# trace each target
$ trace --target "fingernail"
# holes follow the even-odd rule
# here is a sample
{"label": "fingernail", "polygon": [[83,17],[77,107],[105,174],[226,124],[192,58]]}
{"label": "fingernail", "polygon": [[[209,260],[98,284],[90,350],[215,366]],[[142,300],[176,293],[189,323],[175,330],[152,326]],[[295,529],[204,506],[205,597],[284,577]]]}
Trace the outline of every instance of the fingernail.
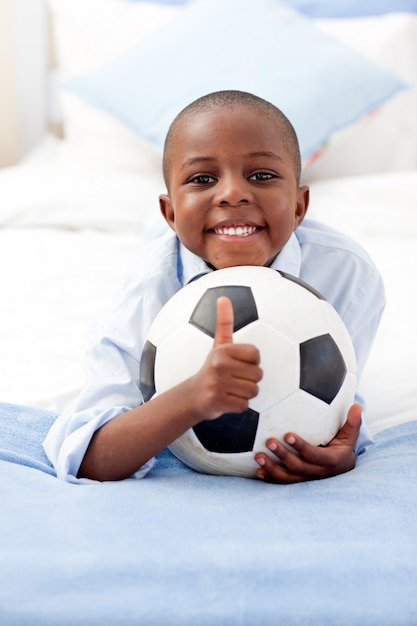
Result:
{"label": "fingernail", "polygon": [[277,450],[277,444],[275,442],[271,442],[268,446],[269,450],[273,451],[273,452]]}
{"label": "fingernail", "polygon": [[295,437],[294,436],[290,436],[286,438],[286,441],[289,445],[293,445],[296,441]]}

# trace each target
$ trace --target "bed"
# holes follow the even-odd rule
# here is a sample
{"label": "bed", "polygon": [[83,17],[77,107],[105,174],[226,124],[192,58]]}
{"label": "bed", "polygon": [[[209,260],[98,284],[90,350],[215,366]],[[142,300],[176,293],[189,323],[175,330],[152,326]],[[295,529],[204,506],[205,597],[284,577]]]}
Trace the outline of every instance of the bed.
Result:
{"label": "bed", "polygon": [[[65,139],[49,135],[17,166],[0,170],[0,256],[1,270],[0,329],[0,544],[0,622],[6,626],[214,624],[253,626],[257,624],[417,625],[417,287],[417,2],[375,2],[367,12],[364,3],[265,0],[249,1],[130,2],[126,0],[48,0],[47,9],[51,20],[59,77],[57,92]],[[359,389],[366,400],[365,417],[376,443],[358,458],[356,470],[327,480],[283,487],[243,478],[209,476],[193,472],[165,450],[146,479],[75,486],[58,480],[41,444],[54,418],[83,386],[83,357],[93,323],[105,316],[121,283],[137,262],[144,242],[162,230],[157,198],[163,187],[160,171],[161,143],[168,118],[199,90],[228,87],[261,90],[266,77],[265,97],[284,85],[285,112],[298,120],[303,157],[303,181],[311,187],[310,215],[352,235],[369,251],[385,279],[387,308]],[[224,37],[238,22],[240,30],[256,38],[257,46],[236,45],[245,73],[232,78],[226,61],[214,74],[192,45]],[[279,46],[295,45],[286,68],[273,61],[273,78],[266,59],[281,59]],[[264,69],[252,84],[247,82],[253,62]],[[286,87],[296,71],[298,82],[291,92]],[[301,58],[307,74],[299,74]]]}

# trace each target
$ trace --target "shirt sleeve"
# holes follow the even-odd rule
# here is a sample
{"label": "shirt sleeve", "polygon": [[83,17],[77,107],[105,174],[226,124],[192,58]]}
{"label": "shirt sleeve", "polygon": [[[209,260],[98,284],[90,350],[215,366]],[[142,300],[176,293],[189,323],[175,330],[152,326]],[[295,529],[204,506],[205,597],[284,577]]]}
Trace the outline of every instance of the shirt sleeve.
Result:
{"label": "shirt sleeve", "polygon": [[[108,421],[129,409],[125,407],[113,407],[100,411],[100,409],[80,411],[70,409],[59,416],[48,433],[43,445],[46,453],[56,470],[58,478],[72,483],[87,484],[97,482],[90,479],[77,477],[78,471],[92,437],[97,430]],[[155,459],[151,459],[131,476],[137,479],[143,478],[155,464]]]}
{"label": "shirt sleeve", "polygon": [[[139,386],[139,366],[140,352],[128,338],[130,325],[127,319],[119,321],[122,331],[117,338],[105,333],[94,342],[85,359],[86,382],[80,395],[57,419],[50,430],[44,442],[45,452],[56,470],[58,477],[69,482],[87,483],[92,481],[77,478],[78,471],[92,437],[98,429],[113,418],[138,406],[143,402]],[[133,477],[141,478],[153,467],[153,461],[143,466]]]}
{"label": "shirt sleeve", "polygon": [[[362,421],[359,434],[354,450],[356,456],[357,456],[365,452],[366,448],[373,444],[374,440],[370,432],[365,420],[366,416],[363,411],[362,417]],[[362,397],[357,393],[355,397],[355,402],[360,403],[364,408],[364,401]]]}
{"label": "shirt sleeve", "polygon": [[[386,302],[384,285],[381,276],[375,267],[368,274],[361,284],[358,280],[358,287],[357,292],[344,313],[345,322],[349,330],[355,350],[357,362],[357,380],[360,387],[360,381],[375,339]],[[360,403],[363,407],[361,430],[354,450],[357,455],[363,453],[367,447],[374,442],[366,423],[366,399],[357,391],[355,401]]]}
{"label": "shirt sleeve", "polygon": [[[119,295],[113,311],[108,320],[94,329],[90,347],[85,358],[85,384],[77,400],[65,409],[52,426],[44,442],[44,450],[56,470],[58,477],[69,482],[86,483],[92,481],[77,478],[79,468],[94,433],[105,424],[119,415],[141,405],[144,401],[139,387],[140,363],[142,348],[151,323],[163,305],[179,287],[176,271],[176,247],[172,244],[170,249],[164,239],[159,245],[162,251],[158,257],[158,250],[150,249],[139,270],[134,272]],[[156,462],[152,459],[134,473],[133,478],[141,478],[146,475]]]}

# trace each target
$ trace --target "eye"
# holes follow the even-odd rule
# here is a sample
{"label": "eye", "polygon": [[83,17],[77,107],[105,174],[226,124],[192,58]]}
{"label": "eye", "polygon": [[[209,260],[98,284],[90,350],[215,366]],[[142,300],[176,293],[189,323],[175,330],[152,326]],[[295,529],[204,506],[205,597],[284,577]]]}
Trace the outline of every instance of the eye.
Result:
{"label": "eye", "polygon": [[258,181],[263,181],[272,179],[277,177],[276,175],[269,172],[260,171],[253,174],[249,177],[249,180]]}
{"label": "eye", "polygon": [[201,174],[203,175],[198,175],[193,177],[188,180],[188,183],[192,183],[196,184],[205,185],[215,182],[215,178],[209,175]]}

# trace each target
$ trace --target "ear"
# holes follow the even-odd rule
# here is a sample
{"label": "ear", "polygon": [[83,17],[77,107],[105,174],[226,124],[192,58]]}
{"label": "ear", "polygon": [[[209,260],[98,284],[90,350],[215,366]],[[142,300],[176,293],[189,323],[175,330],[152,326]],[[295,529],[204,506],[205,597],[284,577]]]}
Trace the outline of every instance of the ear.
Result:
{"label": "ear", "polygon": [[299,188],[297,192],[297,198],[295,216],[295,228],[297,228],[302,222],[306,214],[308,209],[310,196],[310,192],[309,187],[305,185]]}
{"label": "ear", "polygon": [[160,210],[162,215],[170,227],[175,231],[175,213],[172,204],[172,202],[169,196],[165,194],[161,194],[159,197]]}

